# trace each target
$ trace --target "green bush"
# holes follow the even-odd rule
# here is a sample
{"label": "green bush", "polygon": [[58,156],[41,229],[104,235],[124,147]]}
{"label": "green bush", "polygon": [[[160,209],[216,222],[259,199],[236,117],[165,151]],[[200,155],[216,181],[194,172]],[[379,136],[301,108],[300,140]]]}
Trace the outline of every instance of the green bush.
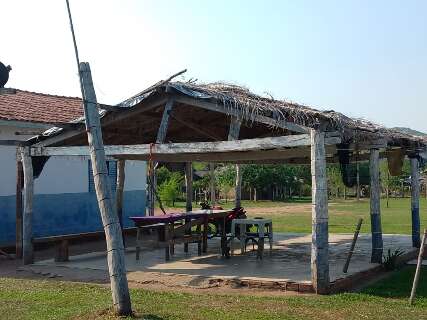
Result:
{"label": "green bush", "polygon": [[168,206],[174,206],[176,201],[179,197],[183,180],[183,178],[181,174],[177,172],[173,172],[175,173],[171,173],[170,177],[160,185],[159,190],[160,199],[165,202]]}

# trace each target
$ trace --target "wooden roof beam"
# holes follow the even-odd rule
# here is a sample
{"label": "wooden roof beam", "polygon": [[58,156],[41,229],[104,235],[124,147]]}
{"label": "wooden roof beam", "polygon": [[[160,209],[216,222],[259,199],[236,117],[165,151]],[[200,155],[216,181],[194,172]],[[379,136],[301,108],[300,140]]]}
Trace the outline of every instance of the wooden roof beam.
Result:
{"label": "wooden roof beam", "polygon": [[[186,96],[180,95],[176,95],[176,101],[180,103],[202,108],[208,110],[222,113],[233,116],[237,118],[244,119],[243,114],[237,110],[229,108],[230,109],[225,108],[223,105],[207,101],[204,101]],[[299,133],[309,133],[310,128],[290,122],[284,121],[279,121],[279,122],[272,118],[260,115],[253,115],[250,120],[261,123],[271,126],[277,127]]]}
{"label": "wooden roof beam", "polygon": [[[310,145],[310,135],[305,134],[297,135],[240,140],[211,142],[176,143],[156,144],[153,149],[149,144],[137,145],[115,145],[105,146],[105,154],[111,156],[131,156],[129,155],[144,156],[149,155],[151,151],[155,157],[162,155],[169,155],[173,156],[189,154],[203,154],[216,153],[225,154],[229,152],[258,151],[265,151],[279,149],[301,147]],[[89,154],[89,148],[86,146],[78,146],[74,147],[31,147],[31,156],[85,156]],[[334,145],[341,142],[340,137],[329,137],[324,140],[327,145]]]}

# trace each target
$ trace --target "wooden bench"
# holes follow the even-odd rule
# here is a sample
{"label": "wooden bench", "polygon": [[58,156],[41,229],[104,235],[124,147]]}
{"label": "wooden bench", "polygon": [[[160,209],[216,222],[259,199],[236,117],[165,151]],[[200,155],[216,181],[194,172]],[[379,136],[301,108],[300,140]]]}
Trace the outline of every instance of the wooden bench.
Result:
{"label": "wooden bench", "polygon": [[[74,240],[88,240],[101,238],[105,238],[105,234],[103,230],[101,231],[97,231],[91,232],[61,235],[33,238],[33,244],[54,243],[56,248],[55,257],[55,262],[62,262],[69,261],[69,243]],[[130,228],[125,228],[123,231],[125,234],[133,232],[137,232],[135,226]]]}

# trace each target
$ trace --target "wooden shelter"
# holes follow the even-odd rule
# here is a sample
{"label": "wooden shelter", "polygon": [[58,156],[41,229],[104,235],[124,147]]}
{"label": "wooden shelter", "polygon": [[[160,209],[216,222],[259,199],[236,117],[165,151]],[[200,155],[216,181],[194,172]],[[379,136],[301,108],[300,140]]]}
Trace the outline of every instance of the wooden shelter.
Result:
{"label": "wooden shelter", "polygon": [[[100,105],[101,124],[106,156],[121,160],[121,167],[128,159],[145,161],[186,163],[187,210],[191,210],[191,196],[192,172],[190,163],[194,161],[235,163],[237,167],[236,194],[236,204],[240,205],[241,175],[240,165],[247,163],[282,163],[311,165],[312,179],[312,246],[311,265],[313,286],[317,293],[328,293],[330,284],[329,275],[328,236],[328,204],[326,170],[326,162],[339,162],[339,151],[346,151],[350,161],[370,161],[371,189],[372,262],[381,262],[383,248],[381,226],[380,199],[379,160],[393,150],[398,149],[413,159],[411,163],[415,173],[419,165],[419,159],[425,154],[427,142],[417,137],[390,130],[367,121],[352,119],[334,111],[320,111],[306,106],[256,95],[242,87],[220,83],[202,84],[163,81],[115,106]],[[89,156],[89,152],[84,119],[79,119],[61,128],[53,128],[29,141],[22,153],[25,166],[25,203],[24,226],[31,231],[32,171],[30,158],[58,156]],[[419,246],[419,193],[416,186],[419,182],[414,178],[412,209],[414,246]],[[31,233],[24,234],[24,261],[31,262],[32,255]],[[155,196],[151,190],[148,197],[151,215]]]}

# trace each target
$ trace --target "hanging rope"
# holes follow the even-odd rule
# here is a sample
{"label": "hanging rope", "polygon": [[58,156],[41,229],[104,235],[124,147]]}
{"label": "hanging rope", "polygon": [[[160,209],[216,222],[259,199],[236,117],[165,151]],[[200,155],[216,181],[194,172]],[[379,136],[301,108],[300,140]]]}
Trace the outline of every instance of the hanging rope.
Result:
{"label": "hanging rope", "polygon": [[[155,143],[150,143],[149,155],[148,164],[148,182],[150,193],[152,191],[159,204],[160,209],[162,210],[163,214],[167,214],[162,203],[161,199],[158,194],[157,191],[154,181],[155,170],[153,158],[153,151],[155,147]],[[151,193],[149,196],[150,196],[151,199]],[[154,202],[154,199],[151,200]],[[153,206],[154,208],[154,203]]]}

